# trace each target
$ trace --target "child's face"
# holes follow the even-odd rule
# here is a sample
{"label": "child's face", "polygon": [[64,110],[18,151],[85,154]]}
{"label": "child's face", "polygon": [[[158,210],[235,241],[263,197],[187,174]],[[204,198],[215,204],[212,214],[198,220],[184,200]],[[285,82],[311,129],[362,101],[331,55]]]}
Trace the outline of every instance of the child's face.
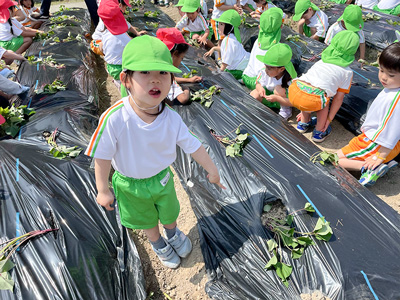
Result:
{"label": "child's face", "polygon": [[185,14],[185,13],[181,11],[181,8],[183,7],[177,7],[179,12],[179,14],[182,18]]}
{"label": "child's face", "polygon": [[400,87],[400,73],[396,71],[394,71],[387,69],[382,66],[381,65],[379,69],[379,73],[378,77],[384,88],[392,89]]}
{"label": "child's face", "polygon": [[177,54],[175,53],[178,51],[175,51],[172,55],[173,65],[178,68],[180,66],[181,62],[183,59],[186,53],[186,52],[181,53]]}
{"label": "child's face", "polygon": [[125,13],[127,6],[127,5],[120,3],[119,2],[119,7],[122,13]]}
{"label": "child's face", "polygon": [[153,107],[161,103],[167,96],[171,86],[171,73],[163,71],[135,71],[131,77],[126,79],[126,86],[130,91],[135,100],[138,105],[143,108],[148,108]]}
{"label": "child's face", "polygon": [[272,78],[274,77],[278,77],[282,75],[282,74],[285,69],[284,67],[276,67],[265,65],[265,70],[267,75]]}
{"label": "child's face", "polygon": [[311,19],[312,15],[313,17],[314,11],[312,8],[308,8],[308,10],[307,11],[303,13],[302,18],[303,19],[307,20]]}
{"label": "child's face", "polygon": [[31,2],[32,4],[31,0],[23,0],[22,3],[23,6],[27,8],[31,8]]}
{"label": "child's face", "polygon": [[256,2],[255,1],[256,7],[261,7],[265,6],[267,2],[263,1],[259,1],[261,2]]}
{"label": "child's face", "polygon": [[194,13],[186,13],[186,15],[190,21],[194,22],[197,17],[198,12],[197,14],[197,12],[192,12]]}
{"label": "child's face", "polygon": [[221,23],[221,21],[218,26],[218,32],[220,36],[223,36],[224,34],[225,23]]}

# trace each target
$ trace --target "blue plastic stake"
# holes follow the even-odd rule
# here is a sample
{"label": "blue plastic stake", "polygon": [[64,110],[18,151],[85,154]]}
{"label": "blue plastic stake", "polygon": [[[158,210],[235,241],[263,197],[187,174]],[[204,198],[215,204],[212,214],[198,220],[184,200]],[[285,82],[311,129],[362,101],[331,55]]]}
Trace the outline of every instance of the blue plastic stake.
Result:
{"label": "blue plastic stake", "polygon": [[16,161],[16,180],[18,183],[19,179],[19,158],[17,158]]}
{"label": "blue plastic stake", "polygon": [[378,296],[377,296],[372,287],[369,281],[367,276],[364,272],[363,270],[359,271],[362,273],[367,284],[373,295],[376,300],[379,300]]}
{"label": "blue plastic stake", "polygon": [[263,149],[270,157],[270,158],[274,158],[273,156],[260,141],[253,133],[253,138],[258,142]]}
{"label": "blue plastic stake", "polygon": [[298,184],[297,187],[301,192],[309,203],[312,205],[316,212],[320,217],[323,217],[323,215],[322,215],[314,204],[304,191]]}
{"label": "blue plastic stake", "polygon": [[221,99],[221,101],[229,110],[235,117],[237,116],[235,112]]}
{"label": "blue plastic stake", "polygon": [[190,70],[182,61],[181,64],[188,70],[186,71],[190,71]]}

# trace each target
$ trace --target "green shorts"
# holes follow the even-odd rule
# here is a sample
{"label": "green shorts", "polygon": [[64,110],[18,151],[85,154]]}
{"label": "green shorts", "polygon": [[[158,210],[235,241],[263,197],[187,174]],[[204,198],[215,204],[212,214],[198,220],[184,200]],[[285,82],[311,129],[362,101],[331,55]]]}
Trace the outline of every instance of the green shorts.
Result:
{"label": "green shorts", "polygon": [[256,88],[256,82],[255,84],[257,77],[258,76],[253,77],[249,77],[248,75],[243,74],[242,77],[243,82],[248,89],[253,90]]}
{"label": "green shorts", "polygon": [[112,178],[112,182],[116,199],[117,199],[121,222],[124,227],[135,229],[149,229],[157,226],[159,221],[163,224],[170,224],[176,221],[179,215],[180,207],[174,186],[173,174],[169,167],[152,177],[144,179],[136,179],[125,176],[116,171]]}
{"label": "green shorts", "polygon": [[231,73],[237,81],[238,80],[242,78],[243,70],[231,70],[225,69],[225,71]]}
{"label": "green shorts", "polygon": [[6,49],[7,50],[11,50],[15,52],[16,51],[22,46],[23,42],[23,37],[21,36],[17,36],[19,37],[15,37],[8,41],[0,41],[0,46]]}
{"label": "green shorts", "polygon": [[106,64],[107,66],[107,70],[110,75],[111,76],[116,80],[120,80],[120,74],[122,71],[122,65],[110,64]]}
{"label": "green shorts", "polygon": [[[190,38],[192,38],[194,34],[198,34],[200,36],[204,34],[206,32],[204,31],[201,31],[197,32],[190,32]],[[213,31],[211,30],[210,29],[209,34],[207,38],[209,40],[211,40],[213,35]]]}
{"label": "green shorts", "polygon": [[[280,103],[278,102],[271,102],[269,101],[264,98],[263,100],[262,98],[262,103],[267,106],[271,108],[281,109],[280,108]],[[270,91],[264,87],[264,89],[266,93],[266,95],[272,95],[273,93],[273,91]]]}
{"label": "green shorts", "polygon": [[400,5],[397,6],[393,8],[389,9],[379,9],[377,4],[373,8],[373,10],[383,13],[394,15],[396,15],[396,16],[400,14]]}

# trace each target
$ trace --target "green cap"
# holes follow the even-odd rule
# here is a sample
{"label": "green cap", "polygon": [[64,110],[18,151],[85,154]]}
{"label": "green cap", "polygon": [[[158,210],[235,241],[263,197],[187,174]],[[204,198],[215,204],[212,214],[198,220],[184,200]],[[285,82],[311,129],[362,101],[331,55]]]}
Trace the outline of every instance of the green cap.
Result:
{"label": "green cap", "polygon": [[281,36],[281,29],[283,17],[283,10],[277,7],[272,7],[265,12],[261,14],[260,21],[260,28],[258,37],[258,41],[260,44],[260,49],[264,50],[268,50],[272,46],[280,42]]}
{"label": "green cap", "polygon": [[318,11],[319,9],[318,7],[309,0],[299,0],[296,2],[295,9],[295,15],[293,16],[293,20],[295,21],[299,21],[304,13],[305,12],[311,7],[314,11]]}
{"label": "green cap", "polygon": [[359,35],[351,31],[347,30],[343,30],[335,35],[332,39],[331,43],[322,53],[321,58],[323,62],[328,63],[334,64],[339,66],[346,67],[350,65],[354,61],[356,52],[359,46]]}
{"label": "green cap", "polygon": [[344,11],[342,15],[338,20],[339,21],[343,20],[345,24],[346,29],[355,32],[357,32],[363,29],[364,23],[364,22],[362,18],[362,11],[360,7],[356,5],[348,5],[344,10]]}
{"label": "green cap", "polygon": [[241,18],[239,14],[236,10],[232,9],[226,11],[221,14],[220,18],[216,19],[215,20],[215,21],[232,25],[234,28],[234,34],[237,40],[241,43],[241,40],[239,28],[238,28],[241,23]]}
{"label": "green cap", "polygon": [[198,8],[201,7],[200,0],[185,0],[185,1],[181,9],[182,12],[193,13],[193,12],[197,11]]}
{"label": "green cap", "polygon": [[175,7],[182,7],[184,5],[184,1],[186,0],[179,0],[177,4],[176,3]]}
{"label": "green cap", "polygon": [[289,45],[281,43],[272,46],[265,55],[256,55],[257,59],[262,62],[266,65],[276,67],[284,67],[290,75],[292,79],[297,78],[297,73],[291,61],[292,55],[292,51]]}

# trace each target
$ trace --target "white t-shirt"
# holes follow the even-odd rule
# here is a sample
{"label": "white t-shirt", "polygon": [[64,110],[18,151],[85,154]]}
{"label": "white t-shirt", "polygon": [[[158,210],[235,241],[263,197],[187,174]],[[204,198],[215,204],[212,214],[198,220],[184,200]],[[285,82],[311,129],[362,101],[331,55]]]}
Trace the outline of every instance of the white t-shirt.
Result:
{"label": "white t-shirt", "polygon": [[224,63],[228,65],[226,69],[231,70],[244,70],[248,63],[250,55],[244,48],[242,44],[238,42],[234,34],[232,33],[223,39],[221,46],[221,59],[222,63]]}
{"label": "white t-shirt", "polygon": [[400,132],[399,128],[400,120],[400,89],[385,89],[380,92],[371,105],[367,112],[366,118],[361,128],[362,132],[372,141],[386,148],[393,149],[400,139]]}
{"label": "white t-shirt", "polygon": [[11,32],[11,26],[10,26],[8,21],[7,21],[4,23],[0,23],[0,41],[10,41],[12,38],[20,36],[23,31],[22,29],[23,25],[15,19],[13,17],[11,20],[12,24],[13,34]]}
{"label": "white t-shirt", "polygon": [[208,15],[208,11],[207,2],[205,0],[201,0],[200,3],[202,11],[202,14],[205,19],[207,19]]}
{"label": "white t-shirt", "polygon": [[241,6],[245,6],[246,4],[250,5],[254,8],[256,8],[256,5],[254,1],[252,0],[240,0],[240,4]]}
{"label": "white t-shirt", "polygon": [[[327,32],[325,40],[325,44],[330,45],[332,38],[338,33],[347,29],[343,28],[341,21],[338,21],[331,25]],[[360,40],[360,44],[365,43],[365,38],[363,30],[361,30],[357,32],[359,36]]]}
{"label": "white t-shirt", "polygon": [[182,31],[184,27],[186,31],[193,32],[199,32],[204,31],[209,28],[208,27],[207,23],[203,16],[199,13],[193,23],[185,14],[181,19],[175,26],[178,30]]}
{"label": "white t-shirt", "polygon": [[355,5],[362,6],[362,8],[365,8],[374,9],[372,8],[380,2],[377,0],[356,0],[355,3]]}
{"label": "white t-shirt", "polygon": [[250,55],[248,64],[243,73],[243,74],[248,76],[251,77],[256,77],[259,73],[259,71],[263,69],[265,65],[255,57],[258,55],[260,55],[264,56],[267,51],[268,50],[264,50],[260,49],[258,39],[257,39],[254,44],[251,52]]}
{"label": "white t-shirt", "polygon": [[122,55],[124,48],[131,39],[131,37],[126,33],[118,35],[112,35],[107,29],[103,32],[102,39],[103,46],[104,60],[109,64],[122,65]]}
{"label": "white t-shirt", "polygon": [[400,0],[381,0],[377,5],[379,9],[390,9],[394,8],[399,5],[400,5]]}
{"label": "white t-shirt", "polygon": [[[92,35],[92,39],[95,40],[102,40],[102,34],[104,33],[104,29],[106,29],[104,23],[101,18],[99,18],[99,22],[93,34]],[[128,30],[131,26],[131,25],[127,20],[126,22],[128,26]]]}
{"label": "white t-shirt", "polygon": [[273,3],[269,2],[267,2],[265,6],[257,7],[256,10],[257,11],[261,14],[271,8],[276,7]]}
{"label": "white t-shirt", "polygon": [[168,94],[168,98],[172,101],[173,100],[181,94],[183,93],[183,91],[179,84],[174,80],[171,86],[170,90]]}
{"label": "white t-shirt", "polygon": [[167,105],[163,112],[150,124],[144,122],[134,111],[129,102],[129,97],[125,97],[116,103],[101,115],[99,122],[100,127],[98,127],[92,137],[85,154],[92,157],[107,160],[112,160],[112,165],[115,170],[128,177],[139,179],[148,178],[157,174],[172,164],[176,158],[176,145],[182,148],[185,153],[192,153],[199,149],[201,145],[200,141],[191,133],[178,114]]}
{"label": "white t-shirt", "polygon": [[310,23],[306,25],[311,28],[314,27],[316,28],[316,35],[319,37],[325,37],[327,30],[329,26],[328,18],[326,14],[320,10],[314,12],[316,13],[310,18]]}
{"label": "white t-shirt", "polygon": [[215,19],[219,18],[224,11],[223,11],[217,8],[221,6],[221,5],[225,5],[232,6],[236,4],[236,0],[214,0],[214,5],[212,14],[211,19]]}
{"label": "white t-shirt", "polygon": [[353,74],[353,70],[349,67],[343,67],[328,63],[324,63],[321,59],[311,67],[307,72],[300,77],[299,76],[299,80],[306,82],[325,91],[328,97],[332,97],[339,91],[348,94],[350,90]]}
{"label": "white t-shirt", "polygon": [[270,77],[266,74],[265,67],[263,68],[265,69],[260,70],[256,80],[256,84],[258,83],[260,84],[268,90],[272,92],[273,90],[274,92],[275,87],[278,86],[282,85],[282,76],[279,80],[274,77]]}

